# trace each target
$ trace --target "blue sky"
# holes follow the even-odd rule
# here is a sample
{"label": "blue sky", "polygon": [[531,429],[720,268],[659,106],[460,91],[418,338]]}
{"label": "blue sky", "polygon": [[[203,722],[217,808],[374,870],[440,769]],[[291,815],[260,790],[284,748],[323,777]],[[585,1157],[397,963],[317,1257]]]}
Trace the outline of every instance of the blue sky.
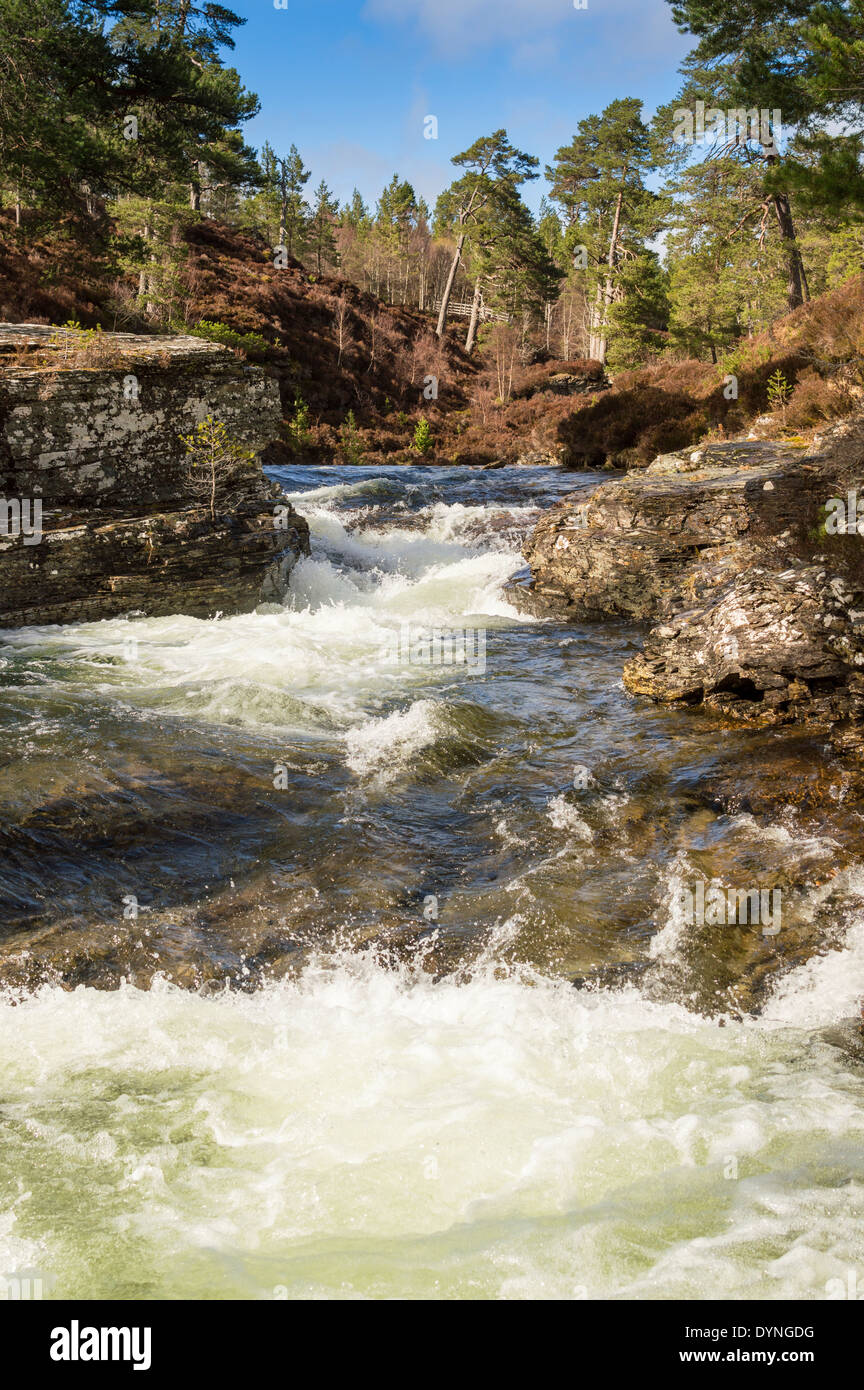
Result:
{"label": "blue sky", "polygon": [[[541,168],[574,133],[578,120],[622,96],[640,96],[648,112],[675,94],[677,66],[692,43],[674,28],[666,0],[587,0],[587,9],[576,9],[572,0],[277,0],[287,7],[276,9],[273,0],[234,0],[233,8],[246,19],[230,61],[261,100],[262,113],[245,127],[249,141],[259,147],[266,137],[281,154],[295,142],[313,175],[310,191],[322,176],[343,202],[356,184],[371,205],[395,170],[431,202],[455,174],[448,159],[481,136],[503,125],[516,145],[541,158]],[[525,189],[527,201],[536,208],[546,184],[542,179]],[[424,139],[424,117],[438,118],[438,140]]]}

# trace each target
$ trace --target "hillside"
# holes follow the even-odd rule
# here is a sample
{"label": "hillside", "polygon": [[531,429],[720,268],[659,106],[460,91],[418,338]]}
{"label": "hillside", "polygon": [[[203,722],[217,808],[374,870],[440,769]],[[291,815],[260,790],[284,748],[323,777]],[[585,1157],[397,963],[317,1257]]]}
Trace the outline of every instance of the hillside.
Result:
{"label": "hillside", "polygon": [[[563,420],[558,433],[568,467],[648,465],[658,454],[675,451],[708,438],[719,440],[754,430],[762,437],[776,437],[786,431],[809,431],[853,411],[864,396],[864,277],[858,276],[777,320],[769,331],[740,341],[736,348],[715,364],[692,360],[665,359],[640,369],[619,374],[610,391]],[[788,396],[785,405],[771,399],[768,383],[780,373],[780,394]]]}
{"label": "hillside", "polygon": [[[854,409],[862,394],[864,351],[864,277],[856,277],[776,321],[771,330],[742,341],[717,363],[666,358],[608,379],[597,362],[556,360],[513,325],[485,326],[478,353],[470,359],[463,350],[464,320],[454,320],[439,342],[431,315],[385,303],[343,278],[311,274],[297,260],[277,270],[262,239],[206,219],[185,230],[170,327],[218,340],[276,374],[284,424],[269,457],[374,463],[418,461],[413,434],[421,417],[430,423],[431,445],[423,457],[429,463],[492,464],[501,462],[562,463],[567,467],[632,467],[708,438],[718,440],[754,431],[764,437],[815,428]],[[71,319],[109,329],[153,332],[138,308],[134,280],[110,274],[103,259],[61,228],[49,238],[25,238],[7,221],[0,223],[0,319],[58,324]],[[786,401],[772,413],[768,383],[773,377]]]}

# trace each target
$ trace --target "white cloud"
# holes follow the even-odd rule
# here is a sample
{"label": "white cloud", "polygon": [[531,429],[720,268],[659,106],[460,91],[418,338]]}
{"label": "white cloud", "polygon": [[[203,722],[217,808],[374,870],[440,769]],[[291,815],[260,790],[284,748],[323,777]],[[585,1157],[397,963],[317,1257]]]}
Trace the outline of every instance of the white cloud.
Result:
{"label": "white cloud", "polygon": [[532,67],[548,54],[551,63],[557,45],[568,50],[568,61],[586,43],[608,44],[610,56],[617,54],[620,62],[628,58],[642,62],[661,59],[676,66],[687,46],[675,28],[667,0],[588,0],[587,9],[577,9],[571,0],[366,0],[363,17],[384,24],[410,25],[441,56],[457,59],[481,49],[504,45],[511,48],[517,65]]}
{"label": "white cloud", "polygon": [[[450,49],[493,45],[502,42],[536,37],[538,30],[546,32],[564,22],[578,21],[585,18],[585,13],[576,13],[570,0],[368,0],[364,12],[369,18],[387,22],[414,22],[421,32],[442,48]],[[593,0],[599,8],[609,0]]]}

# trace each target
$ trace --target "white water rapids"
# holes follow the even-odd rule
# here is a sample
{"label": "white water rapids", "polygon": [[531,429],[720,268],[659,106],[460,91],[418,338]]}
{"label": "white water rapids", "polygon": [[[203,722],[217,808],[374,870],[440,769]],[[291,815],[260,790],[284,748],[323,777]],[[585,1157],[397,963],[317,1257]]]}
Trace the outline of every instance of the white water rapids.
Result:
{"label": "white water rapids", "polygon": [[[20,1005],[0,1007],[0,1038],[5,1066],[1,1155],[6,1204],[0,1232],[0,1268],[50,1280],[55,1296],[96,1297],[824,1298],[827,1282],[861,1269],[864,1258],[864,1111],[861,1079],[811,1027],[836,1015],[832,962],[788,986],[772,1020],[719,1026],[672,1005],[651,1005],[632,989],[586,995],[550,978],[485,970],[469,981],[442,980],[348,956],[308,968],[298,982],[204,999],[170,986],[114,991],[48,989]],[[859,935],[841,963],[864,987],[864,944]],[[780,1020],[806,1010],[807,1029]]]}
{"label": "white water rapids", "polygon": [[[569,768],[587,742],[567,743],[567,703],[580,699],[601,746],[629,716],[624,699],[597,712],[585,671],[598,637],[580,637],[585,663],[563,690],[525,665],[519,639],[550,640],[513,610],[500,589],[522,562],[505,526],[492,544],[477,541],[493,507],[469,501],[431,503],[420,527],[353,513],[350,480],[295,497],[313,525],[314,556],[298,565],[287,605],[209,622],[178,617],[4,633],[3,659],[43,670],[39,699],[95,700],[135,721],[274,739],[272,746],[317,750],[376,805],[397,792],[419,817],[441,816],[439,855],[448,854],[448,818],[434,802],[440,767],[411,782],[419,756],[451,736],[469,698],[524,751],[545,727],[535,806],[505,800],[511,763],[482,783],[468,809],[502,854],[492,887],[462,879],[450,892],[495,905],[470,969],[428,970],[429,937],[406,960],[331,942],[292,976],[199,995],[156,978],[150,987],[11,990],[0,998],[0,1276],[41,1279],[49,1298],[775,1298],[824,1299],[829,1280],[864,1282],[864,1074],[849,1023],[864,997],[864,917],[855,876],[848,881],[849,922],[833,948],[779,976],[758,1016],[711,1016],[640,989],[638,981],[576,989],[570,979],[513,952],[523,910],[542,914],[562,895],[561,874],[588,875],[597,838],[610,842],[629,799],[623,790],[583,809],[552,755]],[[474,687],[449,670],[392,666],[382,654],[402,623],[488,628],[492,658]],[[495,633],[509,643],[505,694],[496,698]],[[35,720],[26,732],[35,758],[48,735]],[[723,834],[759,840],[754,828],[722,821]],[[667,921],[661,942],[680,952],[680,926]],[[651,891],[660,900],[673,872],[666,866]],[[371,505],[369,485],[356,484],[359,505]],[[492,767],[504,736],[489,736]],[[458,794],[475,793],[470,768]],[[526,506],[506,506],[516,525]],[[630,840],[619,864],[635,863]]]}

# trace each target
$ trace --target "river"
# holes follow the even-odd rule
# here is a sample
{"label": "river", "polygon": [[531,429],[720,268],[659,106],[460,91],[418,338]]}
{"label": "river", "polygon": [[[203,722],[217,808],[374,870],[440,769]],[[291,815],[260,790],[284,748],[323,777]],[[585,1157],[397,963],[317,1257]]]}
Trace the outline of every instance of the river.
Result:
{"label": "river", "polygon": [[[275,469],[274,475],[312,526],[313,554],[296,567],[286,603],[219,619],[141,618],[0,633],[0,982],[0,1276],[41,1279],[46,1296],[80,1298],[816,1298],[864,1276],[864,1074],[857,1018],[864,995],[864,875],[860,811],[849,773],[817,736],[729,727],[706,711],[661,709],[624,693],[620,669],[641,635],[627,624],[582,625],[520,614],[504,586],[521,569],[520,544],[542,505],[598,478],[538,469]],[[780,931],[688,921],[681,893],[699,882],[783,892]]]}

